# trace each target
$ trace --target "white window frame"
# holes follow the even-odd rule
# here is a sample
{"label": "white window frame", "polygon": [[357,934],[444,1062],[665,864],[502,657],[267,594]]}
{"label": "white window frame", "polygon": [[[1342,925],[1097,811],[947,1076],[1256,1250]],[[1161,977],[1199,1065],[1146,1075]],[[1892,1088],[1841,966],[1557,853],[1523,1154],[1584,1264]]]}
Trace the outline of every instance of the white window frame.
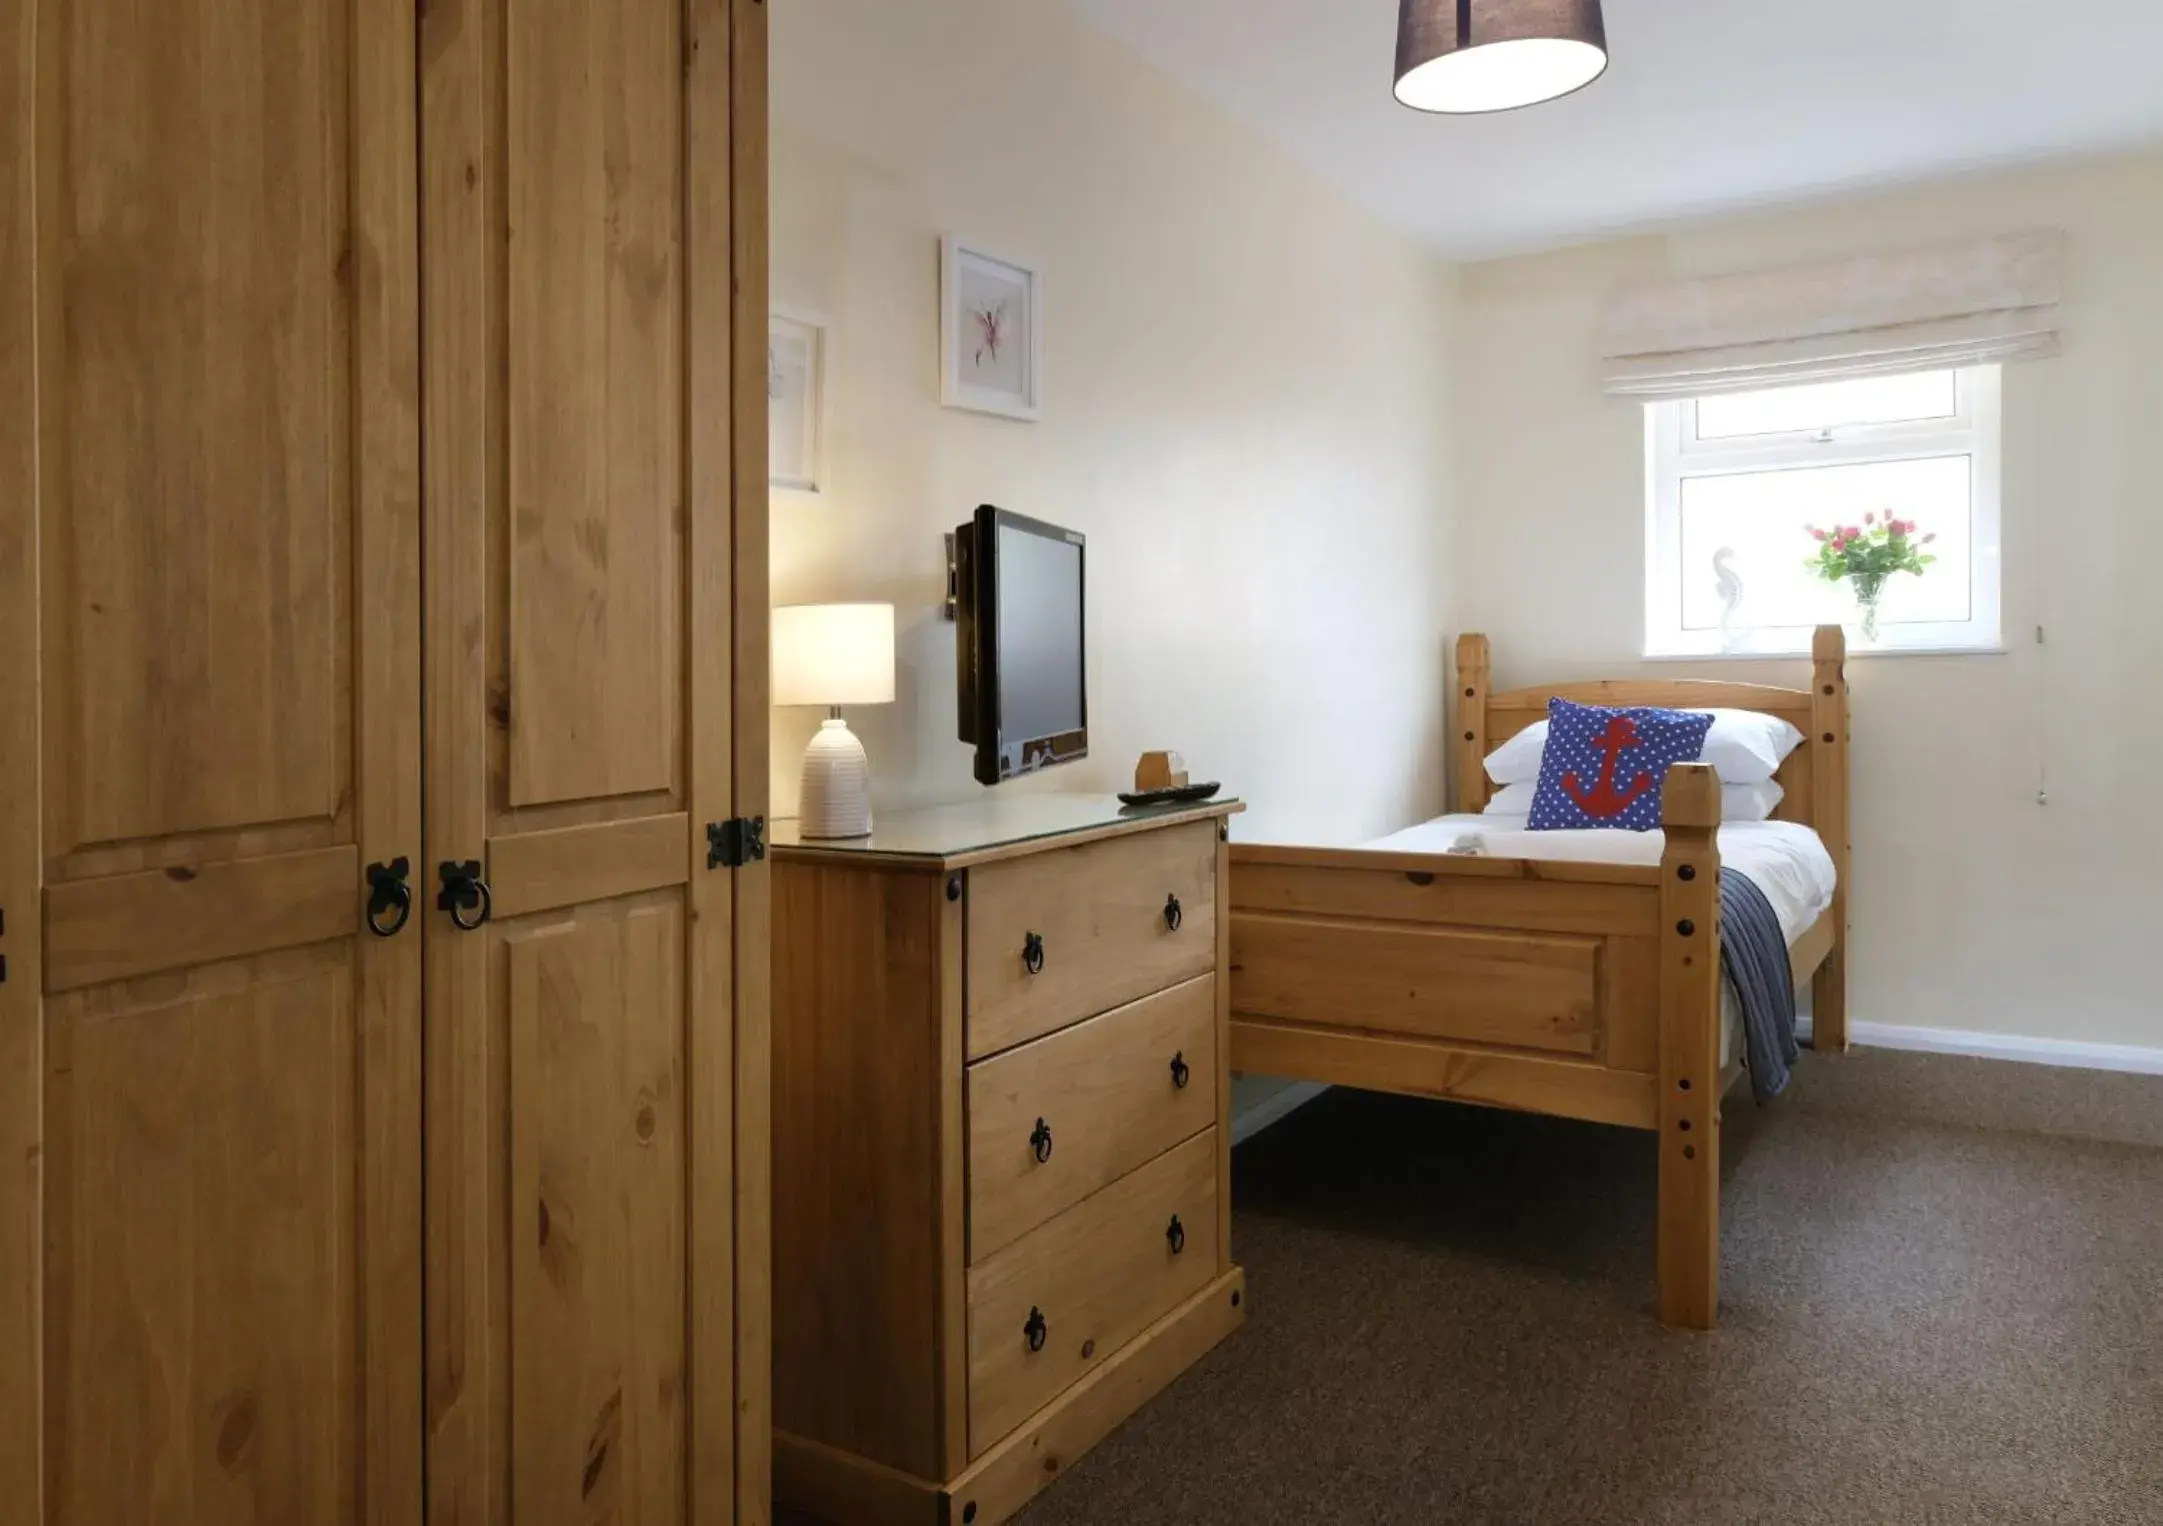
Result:
{"label": "white window frame", "polygon": [[1961,454],[1972,458],[1971,618],[1965,622],[1885,623],[1876,642],[1865,641],[1858,622],[1847,627],[1850,654],[2002,652],[2001,434],[2001,367],[1990,365],[1956,370],[1956,412],[1944,418],[1708,440],[1695,438],[1696,400],[1663,400],[1646,403],[1647,510],[1645,656],[1652,658],[1697,658],[1717,656],[1791,657],[1810,654],[1810,627],[1756,627],[1726,638],[1719,630],[1693,631],[1682,629],[1681,486],[1689,478],[1795,468],[1881,463]]}

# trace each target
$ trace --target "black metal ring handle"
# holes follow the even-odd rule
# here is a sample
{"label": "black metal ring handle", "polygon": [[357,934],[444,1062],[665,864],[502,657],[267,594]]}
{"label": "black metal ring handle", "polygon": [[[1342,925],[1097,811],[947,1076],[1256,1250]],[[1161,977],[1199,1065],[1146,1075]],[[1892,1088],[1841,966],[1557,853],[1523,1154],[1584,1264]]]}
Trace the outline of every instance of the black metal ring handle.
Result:
{"label": "black metal ring handle", "polygon": [[1023,953],[1024,967],[1031,976],[1041,973],[1045,964],[1045,950],[1044,941],[1041,935],[1032,931],[1025,934]]}
{"label": "black metal ring handle", "polygon": [[1184,1089],[1188,1086],[1192,1071],[1184,1059],[1183,1052],[1176,1052],[1170,1064],[1170,1072],[1175,1089]]}
{"label": "black metal ring handle", "polygon": [[477,879],[473,883],[478,895],[478,915],[469,920],[463,915],[461,909],[454,907],[451,912],[452,923],[461,930],[470,931],[477,929],[489,920],[492,914],[492,894],[485,880]]}
{"label": "black metal ring handle", "polygon": [[1171,1253],[1175,1256],[1183,1253],[1186,1245],[1186,1232],[1178,1215],[1174,1214],[1171,1218],[1167,1229],[1166,1236]]}
{"label": "black metal ring handle", "polygon": [[1163,914],[1167,930],[1174,932],[1179,930],[1183,922],[1183,908],[1175,893],[1167,896]]}
{"label": "black metal ring handle", "polygon": [[1040,1352],[1044,1347],[1048,1334],[1048,1325],[1041,1310],[1033,1305],[1023,1331],[1030,1353]]}
{"label": "black metal ring handle", "polygon": [[1052,1133],[1045,1119],[1040,1117],[1036,1122],[1035,1127],[1030,1136],[1030,1142],[1034,1156],[1038,1163],[1048,1163],[1053,1154],[1053,1138]]}
{"label": "black metal ring handle", "polygon": [[[484,878],[478,861],[446,861],[439,865],[439,877],[442,887],[436,900],[437,908],[449,912],[454,926],[465,931],[476,930],[490,919],[492,912],[492,894]],[[478,914],[470,918],[464,913],[475,910]]]}
{"label": "black metal ring handle", "polygon": [[[392,937],[402,930],[409,919],[412,906],[412,892],[406,881],[410,871],[410,860],[401,856],[387,864],[371,863],[364,870],[371,890],[364,914],[370,932],[380,938]],[[386,926],[382,917],[389,912],[396,913]]]}
{"label": "black metal ring handle", "polygon": [[[370,932],[380,938],[390,938],[402,930],[409,920],[412,904],[411,890],[401,884],[383,893],[381,897],[372,897],[366,913],[366,919]],[[386,926],[382,918],[385,911],[393,911],[394,915]]]}

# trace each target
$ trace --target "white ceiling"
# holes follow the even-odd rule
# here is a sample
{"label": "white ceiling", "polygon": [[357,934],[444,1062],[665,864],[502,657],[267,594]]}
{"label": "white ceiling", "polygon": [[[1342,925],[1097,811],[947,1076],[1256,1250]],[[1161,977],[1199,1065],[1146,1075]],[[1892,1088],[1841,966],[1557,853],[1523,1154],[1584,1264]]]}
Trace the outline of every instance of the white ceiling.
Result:
{"label": "white ceiling", "polygon": [[1575,97],[1481,119],[1420,116],[1392,100],[1396,0],[1068,0],[1080,13],[1388,219],[1447,255],[1467,259],[1548,247],[1710,213],[2163,139],[2163,0],[1606,0],[1609,72]]}

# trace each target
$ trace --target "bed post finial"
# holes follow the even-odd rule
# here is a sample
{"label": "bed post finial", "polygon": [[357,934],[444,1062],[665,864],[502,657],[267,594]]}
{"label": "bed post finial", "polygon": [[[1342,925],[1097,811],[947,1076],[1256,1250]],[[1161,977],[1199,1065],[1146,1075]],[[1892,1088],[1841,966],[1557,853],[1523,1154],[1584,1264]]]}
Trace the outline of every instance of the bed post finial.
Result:
{"label": "bed post finial", "polygon": [[1840,625],[1819,626],[1813,640],[1811,813],[1812,823],[1835,865],[1836,883],[1830,914],[1834,936],[1831,948],[1813,976],[1813,1047],[1820,1052],[1844,1052],[1848,1047],[1846,955],[1850,861],[1849,788],[1849,692],[1844,669],[1846,638]]}
{"label": "bed post finial", "polygon": [[1669,770],[1662,789],[1662,825],[1673,835],[1678,828],[1686,832],[1708,833],[1720,826],[1722,803],[1720,779],[1712,766],[1701,763],[1678,763]]}
{"label": "bed post finial", "polygon": [[1716,1324],[1719,1286],[1720,1052],[1721,997],[1719,855],[1717,837],[1721,808],[1720,781],[1711,766],[1691,762],[1670,768],[1662,792],[1664,844],[1660,892],[1660,1063],[1658,1228],[1659,1312],[1664,1324],[1708,1330]]}
{"label": "bed post finial", "polygon": [[1484,810],[1489,798],[1484,762],[1488,749],[1487,706],[1490,678],[1490,643],[1482,633],[1464,633],[1457,642],[1456,735],[1456,799],[1459,812],[1476,813]]}

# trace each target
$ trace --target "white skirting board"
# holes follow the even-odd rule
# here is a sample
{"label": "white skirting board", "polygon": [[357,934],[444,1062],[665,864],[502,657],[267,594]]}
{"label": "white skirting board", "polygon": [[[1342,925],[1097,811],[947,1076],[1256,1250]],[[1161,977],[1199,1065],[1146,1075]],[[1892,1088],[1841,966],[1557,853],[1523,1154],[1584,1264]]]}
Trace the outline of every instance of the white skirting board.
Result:
{"label": "white skirting board", "polygon": [[[1850,1024],[1850,1042],[1857,1047],[1946,1054],[2067,1068],[2163,1076],[2163,1049],[2046,1039],[1977,1031],[1855,1022]],[[1321,1083],[1301,1082],[1287,1085],[1232,1116],[1232,1141],[1235,1146],[1279,1121],[1330,1088]],[[1812,1027],[1807,1013],[1798,1018],[1798,1036],[1807,1041]]]}
{"label": "white skirting board", "polygon": [[[1938,1053],[2069,1068],[2163,1076],[2163,1049],[2037,1038],[1991,1032],[1850,1022],[1850,1042],[1857,1047]],[[1798,1018],[1798,1036],[1807,1039],[1812,1028],[1807,1016]]]}

